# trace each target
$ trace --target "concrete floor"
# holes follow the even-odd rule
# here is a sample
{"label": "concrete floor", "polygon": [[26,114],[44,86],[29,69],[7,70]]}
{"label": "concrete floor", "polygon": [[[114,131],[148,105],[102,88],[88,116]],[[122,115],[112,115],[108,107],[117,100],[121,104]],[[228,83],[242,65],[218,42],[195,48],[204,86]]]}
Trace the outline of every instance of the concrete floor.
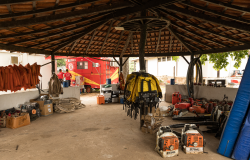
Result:
{"label": "concrete floor", "polygon": [[[146,134],[141,132],[139,129],[139,119],[135,120],[127,117],[120,104],[114,104],[96,105],[96,97],[97,93],[92,93],[81,97],[82,102],[87,105],[87,107],[72,113],[62,114],[56,114],[46,117],[42,117],[33,122],[29,125],[18,129],[0,128],[0,160],[69,160],[76,160],[109,159],[113,159],[128,160],[126,159],[141,160],[162,159],[160,155],[154,151],[155,145],[155,135]],[[209,154],[193,155],[185,155],[181,149],[178,157],[173,157],[172,160],[176,159],[219,160],[229,159],[216,153],[219,142],[212,134],[205,134],[205,136],[207,143],[205,150]],[[178,123],[177,121],[172,121],[170,117],[166,117],[163,125]],[[164,101],[160,105],[167,105]],[[17,151],[16,149],[17,145],[19,146]]]}

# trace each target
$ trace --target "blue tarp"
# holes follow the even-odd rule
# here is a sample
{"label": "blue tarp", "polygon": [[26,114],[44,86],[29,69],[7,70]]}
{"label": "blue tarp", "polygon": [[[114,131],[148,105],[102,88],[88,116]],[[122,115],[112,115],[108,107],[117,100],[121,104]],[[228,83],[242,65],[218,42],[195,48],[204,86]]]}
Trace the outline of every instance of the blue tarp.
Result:
{"label": "blue tarp", "polygon": [[217,151],[218,153],[227,157],[231,157],[237,138],[241,129],[242,124],[247,113],[249,104],[250,96],[250,63],[248,59],[248,61],[241,82],[231,111],[226,124],[221,138],[219,147]]}
{"label": "blue tarp", "polygon": [[249,159],[250,151],[250,111],[248,111],[248,115],[247,116],[243,127],[241,131],[237,141],[234,149],[232,158],[236,159],[237,160],[247,160]]}

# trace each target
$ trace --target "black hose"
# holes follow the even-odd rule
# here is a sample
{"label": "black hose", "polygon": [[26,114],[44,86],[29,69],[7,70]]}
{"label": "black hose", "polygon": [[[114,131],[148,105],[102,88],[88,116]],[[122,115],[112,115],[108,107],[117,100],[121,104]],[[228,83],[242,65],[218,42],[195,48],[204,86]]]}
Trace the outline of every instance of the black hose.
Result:
{"label": "black hose", "polygon": [[189,120],[202,121],[207,120],[211,118],[210,116],[202,116],[198,117],[172,117],[173,120]]}
{"label": "black hose", "polygon": [[170,125],[170,128],[180,128],[184,127],[185,124],[190,124],[205,125],[218,125],[218,122],[212,121],[206,121],[202,122],[194,122],[182,124],[178,124]]}
{"label": "black hose", "polygon": [[189,63],[189,67],[188,68],[186,82],[187,86],[187,90],[189,97],[192,97],[194,93],[193,93],[194,91],[193,84],[191,84],[193,77],[193,73],[192,75],[194,68],[195,64],[197,68],[197,74],[198,74],[196,78],[196,83],[202,83],[203,78],[202,71],[202,67],[201,62],[199,58],[195,58],[194,60]]}

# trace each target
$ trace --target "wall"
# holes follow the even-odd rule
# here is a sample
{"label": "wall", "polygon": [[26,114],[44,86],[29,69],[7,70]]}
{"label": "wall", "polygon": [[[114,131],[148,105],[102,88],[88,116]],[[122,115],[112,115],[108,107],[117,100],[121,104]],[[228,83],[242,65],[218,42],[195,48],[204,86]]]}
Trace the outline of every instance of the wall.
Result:
{"label": "wall", "polygon": [[[238,88],[218,88],[203,86],[194,86],[194,98],[201,98],[214,99],[223,100],[225,93],[227,97],[228,95],[228,99],[234,101],[236,94],[237,94]],[[178,92],[182,95],[188,95],[187,93],[187,89],[186,85],[165,85],[165,101],[168,102],[172,102],[172,95],[174,92]]]}
{"label": "wall", "polygon": [[[180,56],[178,60],[177,65],[176,77],[186,77],[188,66],[188,64],[185,60],[183,60],[185,59]],[[190,59],[190,56],[184,56],[187,60],[189,63]]]}
{"label": "wall", "polygon": [[[31,55],[24,53],[10,53],[9,51],[1,50],[0,53],[0,66],[6,66],[11,65],[11,56],[17,56],[19,61],[19,64],[25,65],[28,63],[32,64],[36,62],[37,62],[38,65],[42,65],[46,63],[50,62],[50,60],[45,60],[45,59],[44,55]],[[48,87],[48,83],[50,79],[51,75],[51,64],[48,64],[48,65],[41,67],[41,73],[43,77],[40,77],[41,82],[42,80],[42,85],[43,89],[47,89]]]}
{"label": "wall", "polygon": [[149,73],[155,75],[157,75],[158,68],[157,63],[157,58],[149,58],[147,59],[148,63],[147,61],[148,65],[148,68],[147,66],[148,72]]}
{"label": "wall", "polygon": [[[21,104],[22,104],[26,102],[29,102],[30,99],[33,99],[38,98],[39,94],[38,90],[36,89],[32,89],[34,90],[26,91],[19,91],[15,93],[8,93],[0,95],[0,110],[4,110],[15,107],[16,109],[20,103]],[[60,95],[59,98],[63,98],[74,97],[80,99],[80,88],[78,87],[69,87],[67,88],[63,88],[63,95]],[[44,90],[45,92],[46,94],[48,90]]]}

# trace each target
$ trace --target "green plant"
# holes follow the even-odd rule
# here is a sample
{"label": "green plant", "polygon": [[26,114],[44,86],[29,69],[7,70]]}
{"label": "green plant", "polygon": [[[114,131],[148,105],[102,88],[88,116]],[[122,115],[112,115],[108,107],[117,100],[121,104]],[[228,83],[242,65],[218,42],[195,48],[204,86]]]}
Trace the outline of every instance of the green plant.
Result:
{"label": "green plant", "polygon": [[172,60],[176,62],[178,61],[180,57],[178,56],[172,56]]}
{"label": "green plant", "polygon": [[214,64],[213,67],[214,69],[218,71],[224,68],[226,70],[227,65],[229,64],[228,60],[229,56],[235,61],[234,66],[237,70],[240,66],[243,58],[244,59],[248,54],[248,50],[243,50],[239,51],[227,52],[219,53],[215,53],[207,55],[205,54],[200,57],[200,58],[202,65],[205,65],[205,61],[209,61]]}
{"label": "green plant", "polygon": [[58,59],[57,61],[57,65],[58,67],[63,66],[67,65],[66,64],[65,59]]}

